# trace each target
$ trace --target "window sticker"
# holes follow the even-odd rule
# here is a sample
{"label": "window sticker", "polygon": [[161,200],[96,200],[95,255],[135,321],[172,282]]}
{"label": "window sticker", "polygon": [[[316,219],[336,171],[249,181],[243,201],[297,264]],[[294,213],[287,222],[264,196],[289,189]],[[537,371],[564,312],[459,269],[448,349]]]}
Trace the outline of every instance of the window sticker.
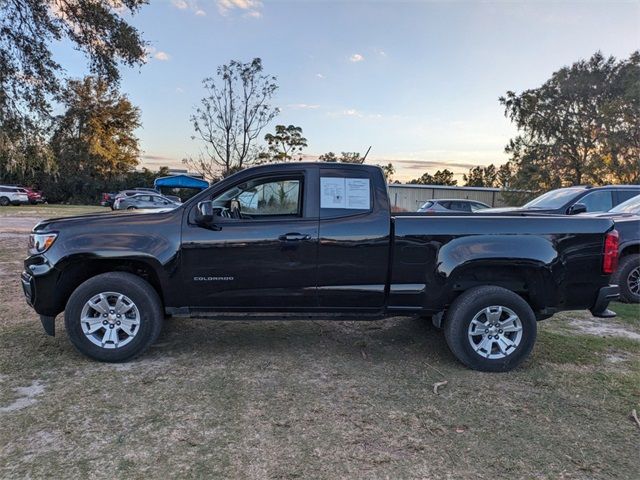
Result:
{"label": "window sticker", "polygon": [[366,178],[321,177],[321,208],[356,209],[362,209],[367,210],[371,208],[370,191],[370,180]]}

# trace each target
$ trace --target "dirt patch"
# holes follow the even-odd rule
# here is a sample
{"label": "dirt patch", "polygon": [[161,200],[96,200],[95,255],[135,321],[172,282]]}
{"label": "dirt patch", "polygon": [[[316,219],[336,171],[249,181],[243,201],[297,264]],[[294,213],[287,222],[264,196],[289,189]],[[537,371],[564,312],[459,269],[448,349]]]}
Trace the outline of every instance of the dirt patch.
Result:
{"label": "dirt patch", "polygon": [[580,319],[570,320],[569,325],[584,333],[591,335],[604,336],[612,336],[626,338],[633,340],[640,341],[640,334],[632,330],[621,325],[608,323],[601,321],[597,321]]}
{"label": "dirt patch", "polygon": [[5,217],[0,217],[0,232],[4,234],[19,233],[28,233],[32,230],[34,226],[42,220],[42,218],[30,217]]}
{"label": "dirt patch", "polygon": [[18,396],[18,398],[8,405],[0,408],[0,413],[17,411],[30,406],[37,402],[37,397],[43,393],[46,387],[38,380],[25,387],[17,387],[13,389]]}

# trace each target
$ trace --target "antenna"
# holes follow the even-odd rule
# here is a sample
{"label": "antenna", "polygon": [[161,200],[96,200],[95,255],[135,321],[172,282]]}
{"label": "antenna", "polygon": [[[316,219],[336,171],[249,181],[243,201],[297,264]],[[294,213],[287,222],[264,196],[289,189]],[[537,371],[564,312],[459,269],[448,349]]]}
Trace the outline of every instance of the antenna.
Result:
{"label": "antenna", "polygon": [[368,154],[372,147],[370,145],[366,152],[363,158],[362,163],[364,163]]}

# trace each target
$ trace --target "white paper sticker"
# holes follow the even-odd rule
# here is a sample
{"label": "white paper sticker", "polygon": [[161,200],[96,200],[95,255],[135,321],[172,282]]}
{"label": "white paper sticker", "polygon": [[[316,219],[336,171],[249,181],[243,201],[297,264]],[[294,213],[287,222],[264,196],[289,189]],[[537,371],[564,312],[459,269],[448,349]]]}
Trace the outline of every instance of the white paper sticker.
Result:
{"label": "white paper sticker", "polygon": [[368,178],[321,177],[321,200],[320,204],[321,208],[358,209],[370,210],[370,182]]}
{"label": "white paper sticker", "polygon": [[321,208],[346,208],[345,185],[345,178],[329,177],[321,177]]}
{"label": "white paper sticker", "polygon": [[368,178],[346,178],[346,198],[347,196],[346,208],[351,209],[370,209],[370,187]]}

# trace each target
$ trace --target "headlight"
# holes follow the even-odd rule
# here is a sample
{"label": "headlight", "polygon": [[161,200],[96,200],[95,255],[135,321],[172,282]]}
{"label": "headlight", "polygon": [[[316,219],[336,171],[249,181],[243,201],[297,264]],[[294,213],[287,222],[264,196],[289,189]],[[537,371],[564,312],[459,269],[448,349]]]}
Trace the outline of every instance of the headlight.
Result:
{"label": "headlight", "polygon": [[28,251],[30,255],[41,254],[48,250],[57,238],[57,233],[50,233],[42,234],[32,233],[29,237]]}

